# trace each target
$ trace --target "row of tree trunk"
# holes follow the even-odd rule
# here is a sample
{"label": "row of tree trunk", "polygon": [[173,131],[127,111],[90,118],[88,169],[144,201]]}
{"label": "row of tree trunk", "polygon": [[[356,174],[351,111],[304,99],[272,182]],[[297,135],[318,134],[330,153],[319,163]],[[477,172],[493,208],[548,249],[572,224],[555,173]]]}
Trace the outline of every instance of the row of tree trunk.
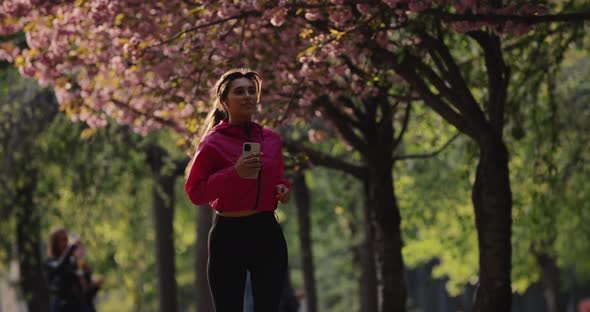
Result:
{"label": "row of tree trunk", "polygon": [[[363,310],[368,312],[405,311],[407,293],[404,278],[404,267],[401,252],[402,244],[399,207],[396,202],[392,172],[393,164],[393,127],[387,126],[378,128],[367,128],[366,138],[368,142],[362,177],[365,192],[364,219],[367,242],[361,247],[360,260],[363,265]],[[510,311],[510,284],[510,256],[511,198],[508,178],[507,151],[497,130],[490,126],[489,135],[480,134],[480,161],[473,190],[473,197],[480,248],[480,283],[476,298],[475,311]],[[174,187],[176,179],[183,171],[186,161],[181,161],[174,172],[162,172],[167,155],[161,148],[151,146],[145,150],[155,179],[153,194],[153,212],[156,235],[156,253],[160,311],[177,311],[173,223],[174,215]],[[24,167],[28,179],[18,191],[17,228],[17,239],[18,255],[21,271],[21,285],[31,311],[44,311],[48,304],[48,293],[42,286],[40,216],[32,197],[36,186],[36,170]],[[310,195],[302,175],[295,177],[295,198],[298,208],[299,232],[302,248],[305,287],[309,312],[317,311],[317,298],[313,273],[314,269],[310,233]],[[208,291],[205,283],[206,235],[210,227],[211,218],[210,209],[199,209],[197,258],[196,262],[198,306],[205,311],[211,307]],[[555,288],[555,277],[548,277],[548,286]],[[384,125],[393,125],[390,121]]]}

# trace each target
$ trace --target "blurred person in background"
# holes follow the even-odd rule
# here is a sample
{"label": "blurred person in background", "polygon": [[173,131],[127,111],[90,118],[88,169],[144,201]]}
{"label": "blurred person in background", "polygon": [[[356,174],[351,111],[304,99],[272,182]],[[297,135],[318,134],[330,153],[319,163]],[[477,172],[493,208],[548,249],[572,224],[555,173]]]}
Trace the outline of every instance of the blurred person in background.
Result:
{"label": "blurred person in background", "polygon": [[48,257],[44,262],[44,267],[51,296],[50,307],[50,312],[94,312],[94,299],[99,289],[102,287],[103,279],[93,279],[83,246],[78,238],[72,238],[70,243],[67,231],[63,228],[52,230],[49,237],[48,252]]}

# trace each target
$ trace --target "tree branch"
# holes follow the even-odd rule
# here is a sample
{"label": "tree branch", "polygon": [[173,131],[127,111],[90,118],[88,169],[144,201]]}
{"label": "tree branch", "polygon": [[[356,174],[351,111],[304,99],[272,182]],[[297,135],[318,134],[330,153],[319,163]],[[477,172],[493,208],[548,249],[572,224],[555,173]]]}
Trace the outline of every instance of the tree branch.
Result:
{"label": "tree branch", "polygon": [[450,13],[435,9],[428,9],[420,13],[423,14],[430,15],[446,22],[457,22],[461,21],[472,22],[502,23],[510,21],[518,23],[522,23],[531,25],[535,24],[557,22],[581,22],[590,20],[590,11],[571,13],[563,13],[544,15],[510,15],[488,14],[462,14]]}
{"label": "tree branch", "polygon": [[485,116],[479,107],[460,70],[448,48],[443,40],[434,38],[423,32],[422,36],[423,46],[430,50],[430,49],[442,59],[447,69],[447,74],[446,79],[451,86],[454,92],[458,97],[451,100],[458,103],[453,103],[462,113],[471,117],[470,120],[474,120],[478,123],[486,123]]}
{"label": "tree branch", "polygon": [[441,77],[428,66],[421,61],[413,56],[408,56],[410,59],[410,61],[414,66],[421,74],[425,78],[438,90],[439,94],[443,97],[460,111],[465,113],[464,105],[458,100],[459,96],[446,84],[444,79]]}
{"label": "tree branch", "polygon": [[113,98],[111,98],[111,102],[121,110],[125,110],[125,109],[130,111],[134,114],[138,116],[142,116],[153,119],[163,125],[171,127],[174,129],[178,129],[178,124],[170,120],[160,117],[154,115],[150,115],[140,111],[123,102]]}
{"label": "tree branch", "polygon": [[366,127],[366,121],[367,117],[363,111],[358,107],[355,104],[349,97],[342,96],[337,100],[342,101],[342,102],[346,107],[352,109],[356,117],[357,121],[354,125],[362,131],[364,131]]}
{"label": "tree branch", "polygon": [[395,151],[401,142],[404,135],[408,127],[410,118],[411,106],[411,102],[407,102],[404,118],[402,125],[402,127],[398,136],[394,141],[393,143],[393,147],[392,151]]}
{"label": "tree branch", "polygon": [[291,152],[296,152],[302,153],[308,157],[313,164],[327,168],[338,170],[345,172],[359,179],[363,179],[366,175],[366,168],[352,164],[335,157],[333,157],[322,152],[303,146],[301,143],[288,140],[284,140],[283,143],[284,147]]}
{"label": "tree branch", "polygon": [[357,74],[358,76],[362,78],[366,78],[367,74],[366,72],[361,69],[361,68],[354,64],[352,60],[349,56],[345,55],[341,55],[340,58],[343,60],[353,73]]}
{"label": "tree branch", "polygon": [[279,125],[283,123],[288,117],[291,111],[296,105],[295,99],[301,89],[304,81],[302,78],[297,84],[294,91],[291,94],[289,98],[285,112],[279,119],[277,123]]}
{"label": "tree branch", "polygon": [[321,96],[315,101],[314,105],[322,108],[327,117],[335,126],[338,131],[348,143],[355,147],[359,151],[362,153],[365,153],[367,149],[367,143],[355,133],[350,125],[358,127],[358,123],[353,120],[342,112],[330,102],[327,96]]}
{"label": "tree branch", "polygon": [[488,33],[481,31],[469,33],[469,35],[477,41],[484,51],[484,56],[488,79],[488,89],[487,112],[490,123],[497,134],[501,136],[504,123],[504,112],[507,95],[507,90],[509,81],[510,71],[504,61],[499,37],[492,33]]}
{"label": "tree branch", "polygon": [[417,159],[424,159],[434,157],[438,155],[439,154],[451,144],[460,134],[461,133],[457,133],[439,149],[433,152],[425,154],[412,154],[406,155],[394,156],[394,161],[400,160]]}
{"label": "tree branch", "polygon": [[219,24],[221,24],[231,20],[240,19],[250,15],[253,15],[254,11],[248,11],[237,15],[209,22],[204,24],[198,25],[177,33],[171,37],[155,45],[151,46],[151,48],[160,46],[171,42],[183,35],[200,29],[205,28]]}
{"label": "tree branch", "polygon": [[[423,78],[418,75],[413,67],[409,64],[392,64],[396,71],[419,93],[424,102],[460,131],[467,134],[471,137],[477,140],[477,133],[468,123],[463,116],[451,108],[452,107],[439,96],[433,93],[430,88],[423,79]],[[390,62],[394,62],[393,58]]]}

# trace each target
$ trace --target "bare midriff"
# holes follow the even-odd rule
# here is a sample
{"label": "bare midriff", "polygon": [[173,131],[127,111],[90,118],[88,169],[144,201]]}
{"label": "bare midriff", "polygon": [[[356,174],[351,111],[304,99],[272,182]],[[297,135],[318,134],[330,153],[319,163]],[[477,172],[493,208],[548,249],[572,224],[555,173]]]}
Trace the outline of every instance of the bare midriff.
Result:
{"label": "bare midriff", "polygon": [[260,212],[261,211],[251,210],[249,211],[230,211],[222,212],[216,211],[217,214],[224,217],[243,217],[252,215]]}

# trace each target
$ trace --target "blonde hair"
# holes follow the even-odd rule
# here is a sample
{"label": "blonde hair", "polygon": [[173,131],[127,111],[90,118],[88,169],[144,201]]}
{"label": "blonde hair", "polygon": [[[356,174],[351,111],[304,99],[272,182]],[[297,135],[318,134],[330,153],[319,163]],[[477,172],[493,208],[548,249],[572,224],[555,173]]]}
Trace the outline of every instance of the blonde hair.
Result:
{"label": "blonde hair", "polygon": [[54,229],[50,232],[48,246],[48,256],[51,258],[55,259],[59,258],[64,251],[60,249],[59,242],[60,237],[62,234],[67,236],[68,235],[67,231],[63,228],[59,227]]}
{"label": "blonde hair", "polygon": [[[255,85],[257,98],[257,104],[260,100],[262,88],[262,78],[259,73],[249,68],[233,68],[222,75],[215,83],[210,92],[211,100],[213,103],[213,107],[206,117],[202,127],[200,128],[201,138],[195,145],[195,150],[199,143],[202,142],[205,137],[215,125],[219,124],[223,120],[227,121],[229,117],[226,106],[221,102],[225,101],[230,90],[231,84],[234,80],[241,78],[246,78],[252,81]],[[185,170],[185,178],[187,178],[194,161],[194,156],[189,162]]]}
{"label": "blonde hair", "polygon": [[248,68],[235,68],[226,72],[217,80],[210,93],[213,104],[213,108],[209,113],[204,121],[204,125],[201,130],[202,136],[201,140],[205,137],[212,128],[223,120],[228,120],[229,116],[226,106],[222,102],[226,99],[230,89],[231,83],[233,81],[240,78],[246,78],[252,81],[255,85],[258,103],[260,100],[262,85],[262,76],[257,72]]}

